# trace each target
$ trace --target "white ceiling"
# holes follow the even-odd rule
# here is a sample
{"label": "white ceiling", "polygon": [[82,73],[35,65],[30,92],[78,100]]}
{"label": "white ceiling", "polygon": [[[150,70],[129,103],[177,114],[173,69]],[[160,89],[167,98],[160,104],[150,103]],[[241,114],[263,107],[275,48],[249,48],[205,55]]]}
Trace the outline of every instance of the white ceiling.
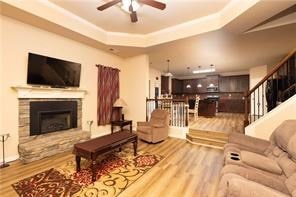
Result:
{"label": "white ceiling", "polygon": [[[252,0],[253,3],[249,4],[252,1],[238,0],[232,0],[223,8],[218,17],[209,17],[216,20],[205,20],[201,23],[193,24],[189,22],[184,29],[179,26],[175,26],[164,31],[152,32],[153,36],[149,35],[147,41],[149,41],[148,45],[144,44],[144,48],[140,41],[145,38],[146,40],[147,35],[136,35],[133,29],[132,34],[122,33],[102,32],[98,27],[76,15],[46,0],[40,1],[25,1],[3,0],[9,3],[0,3],[1,7],[0,12],[5,15],[46,30],[86,44],[99,49],[110,52],[110,48],[114,49],[113,53],[118,56],[125,58],[143,54],[148,54],[151,62],[151,66],[165,72],[167,71],[167,59],[171,59],[170,69],[175,76],[180,76],[191,75],[192,69],[201,66],[204,68],[214,64],[218,72],[242,71],[243,72],[252,67],[260,65],[272,65],[276,63],[288,53],[296,46],[296,35],[295,12],[288,15],[280,14],[295,5],[295,0],[276,1],[262,0]],[[77,4],[83,7],[87,5],[93,4],[95,8],[100,5],[101,0],[71,0],[61,0],[57,3]],[[123,18],[115,15],[122,13],[119,7],[116,7],[111,20],[99,28],[107,28],[120,20],[123,26]],[[182,0],[187,4],[189,2],[202,4],[202,0],[194,1]],[[214,24],[212,30],[208,30],[204,24]],[[179,14],[173,14],[170,18],[175,19],[183,16]],[[180,3],[181,0],[171,0],[168,4]],[[230,19],[225,23],[219,23],[219,19]],[[281,15],[281,19],[277,17],[270,21],[270,18],[279,14]],[[203,0],[212,2],[213,8],[218,1],[207,0]],[[189,35],[177,37],[188,30]],[[193,29],[206,30],[201,32],[189,31]],[[177,35],[171,40],[166,40],[167,37]],[[138,24],[142,29],[146,29],[146,24],[142,25]],[[132,24],[129,20],[124,22],[128,26]],[[191,68],[189,71],[185,68],[188,66]],[[149,44],[155,39],[156,40],[153,44]],[[155,24],[151,24],[158,26],[154,19]],[[99,12],[95,10],[95,15]]]}
{"label": "white ceiling", "polygon": [[50,0],[50,1],[84,19],[107,31],[140,34],[145,34],[161,30],[162,29],[170,27],[216,13],[222,10],[231,0],[160,0],[158,1],[166,3],[166,9],[162,11],[146,5],[142,5],[137,11],[138,17],[138,23],[131,23],[129,14],[120,8],[120,3],[103,11],[99,11],[95,8],[109,1],[107,0]]}
{"label": "white ceiling", "polygon": [[[277,63],[286,55],[296,47],[296,23],[288,25],[244,34],[238,34],[229,32],[224,29],[206,33],[168,43],[162,44],[157,46],[149,47],[147,51],[151,66],[166,73],[168,66],[166,60],[170,58],[170,71],[176,76],[184,76],[193,75],[192,70],[197,69],[199,65],[203,68],[209,68],[210,64],[214,65],[218,73],[225,72],[244,71],[255,66],[265,65],[272,66]],[[190,70],[186,69],[190,66]]]}

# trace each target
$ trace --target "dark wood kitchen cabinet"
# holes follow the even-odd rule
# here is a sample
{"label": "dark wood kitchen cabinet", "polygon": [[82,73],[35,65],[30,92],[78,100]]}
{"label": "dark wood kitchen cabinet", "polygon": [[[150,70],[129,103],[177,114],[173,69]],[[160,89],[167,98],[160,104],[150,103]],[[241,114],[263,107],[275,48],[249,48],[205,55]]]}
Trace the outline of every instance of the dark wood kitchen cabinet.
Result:
{"label": "dark wood kitchen cabinet", "polygon": [[249,90],[249,75],[240,75],[238,76],[221,76],[219,79],[219,91],[222,92],[244,92],[248,90]]}
{"label": "dark wood kitchen cabinet", "polygon": [[222,92],[230,92],[230,77],[220,77],[219,80],[219,91]]}
{"label": "dark wood kitchen cabinet", "polygon": [[206,78],[207,83],[207,87],[211,85],[212,84],[215,86],[219,86],[219,75],[208,75]]}
{"label": "dark wood kitchen cabinet", "polygon": [[201,86],[202,87],[197,87],[197,93],[206,93],[208,84],[207,85],[208,81],[207,78],[200,78],[198,79],[197,80],[197,85],[200,84]]}
{"label": "dark wood kitchen cabinet", "polygon": [[212,100],[211,100],[203,99],[205,100],[201,100],[199,101],[199,105],[198,114],[201,116],[210,117],[214,117],[216,114],[216,101]]}
{"label": "dark wood kitchen cabinet", "polygon": [[[206,93],[207,89],[206,89],[208,81],[207,82],[207,78],[198,78],[194,79],[188,79],[182,80],[183,84],[182,83],[183,90],[182,94],[191,94]],[[201,86],[202,87],[198,87],[199,83]]]}
{"label": "dark wood kitchen cabinet", "polygon": [[161,76],[161,94],[169,94],[169,77],[165,76]]}
{"label": "dark wood kitchen cabinet", "polygon": [[183,94],[183,80],[175,79],[176,78],[172,79],[172,94]]}
{"label": "dark wood kitchen cabinet", "polygon": [[196,79],[187,79],[183,80],[183,93],[188,94],[195,94],[197,90],[196,83]]}
{"label": "dark wood kitchen cabinet", "polygon": [[219,112],[236,113],[244,113],[245,108],[244,107],[244,100],[242,99],[219,99],[218,110]]}

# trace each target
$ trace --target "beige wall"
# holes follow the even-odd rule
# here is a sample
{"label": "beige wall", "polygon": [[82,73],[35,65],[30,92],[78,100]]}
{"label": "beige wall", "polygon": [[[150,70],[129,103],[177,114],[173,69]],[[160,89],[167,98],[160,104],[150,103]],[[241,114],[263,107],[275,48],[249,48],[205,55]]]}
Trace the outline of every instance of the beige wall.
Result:
{"label": "beige wall", "polygon": [[[251,89],[256,85],[257,85],[259,81],[263,79],[267,74],[267,65],[262,65],[264,66],[257,66],[250,69],[249,74],[250,79],[249,81],[250,85],[250,89]],[[258,102],[258,97],[256,96],[255,108],[255,114],[258,115],[258,112],[257,103],[263,104],[262,98],[261,100],[260,98]],[[251,114],[254,114],[254,102],[251,102]],[[262,115],[263,113],[262,107],[260,107],[259,110],[259,114]],[[262,88],[259,88],[259,96],[260,95],[262,95]],[[254,95],[253,93],[250,100],[253,101]],[[267,110],[265,106],[264,110],[266,114],[266,112]],[[257,96],[258,92],[256,90],[256,94]],[[266,100],[264,100],[264,103],[266,103]]]}
{"label": "beige wall", "polygon": [[137,121],[144,121],[146,117],[146,97],[148,97],[149,85],[149,59],[147,55],[141,55],[131,58],[125,59],[124,63],[124,67],[122,69],[122,75],[124,79],[122,82],[122,96],[127,103],[128,106],[124,110],[125,115],[126,119],[132,119],[135,126]]}
{"label": "beige wall", "polygon": [[2,128],[3,128],[3,113],[2,108],[3,110],[3,82],[2,84],[3,78],[3,58],[2,53],[3,49],[2,38],[2,33],[3,29],[2,24],[2,19],[0,14],[0,44],[1,42],[0,47],[0,134],[4,133],[4,132]]}
{"label": "beige wall", "polygon": [[[150,98],[154,98],[155,96],[155,87],[158,87],[159,89],[159,95],[157,96],[160,96],[161,86],[161,71],[158,70],[154,68],[150,67],[149,68],[149,78],[150,88],[149,92],[150,94]],[[158,80],[156,79],[157,77],[158,79]]]}
{"label": "beige wall", "polygon": [[[96,120],[97,99],[97,91],[96,87],[97,81],[97,69],[94,65],[99,63],[108,66],[117,67],[123,70],[123,64],[127,65],[124,60],[118,57],[80,43],[66,38],[34,27],[6,17],[1,16],[2,27],[1,44],[2,48],[1,53],[1,75],[1,93],[0,97],[5,105],[1,105],[0,99],[0,107],[3,124],[0,124],[0,132],[9,132],[12,136],[6,143],[6,156],[12,160],[18,154],[17,150],[18,138],[18,101],[16,92],[10,86],[21,85],[26,85],[27,71],[27,64],[28,52],[32,52],[55,57],[81,63],[82,67],[80,88],[89,91],[83,101],[83,129],[88,129],[86,122],[88,120]],[[94,124],[92,130],[92,137],[110,132],[109,127],[99,127]],[[138,67],[137,60],[131,62],[134,68]],[[124,77],[120,73],[120,78],[121,90]],[[131,74],[138,75],[141,68],[137,68],[137,72]],[[124,69],[127,77],[130,70]],[[132,88],[138,88],[143,84],[138,84]]]}
{"label": "beige wall", "polygon": [[296,119],[296,95],[293,96],[293,97],[281,104],[257,121],[250,125],[246,127],[246,134],[252,136],[264,139],[269,139],[270,136],[276,127],[281,124],[284,120],[291,119]]}

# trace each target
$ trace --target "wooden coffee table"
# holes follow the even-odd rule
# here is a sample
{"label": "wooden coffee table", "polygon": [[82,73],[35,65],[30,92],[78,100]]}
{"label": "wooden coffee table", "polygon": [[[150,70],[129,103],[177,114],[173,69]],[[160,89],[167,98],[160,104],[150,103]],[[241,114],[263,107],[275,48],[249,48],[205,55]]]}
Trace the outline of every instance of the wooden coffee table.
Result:
{"label": "wooden coffee table", "polygon": [[79,172],[81,168],[80,169],[80,165],[81,157],[82,157],[86,159],[91,160],[92,178],[92,181],[95,181],[96,179],[95,171],[96,159],[99,155],[106,153],[117,148],[121,148],[121,146],[130,142],[133,143],[134,152],[134,156],[138,155],[137,154],[137,143],[138,139],[136,134],[131,133],[124,131],[120,131],[122,132],[118,132],[100,137],[96,138],[80,143],[75,144],[74,147],[73,154],[75,154],[76,160],[76,171]]}

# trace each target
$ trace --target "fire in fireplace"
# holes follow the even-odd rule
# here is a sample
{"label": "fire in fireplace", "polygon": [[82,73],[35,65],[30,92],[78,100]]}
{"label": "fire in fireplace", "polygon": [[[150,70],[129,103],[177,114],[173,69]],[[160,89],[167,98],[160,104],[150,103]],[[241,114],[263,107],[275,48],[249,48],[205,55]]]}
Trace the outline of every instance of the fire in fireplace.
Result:
{"label": "fire in fireplace", "polygon": [[65,130],[77,127],[77,101],[39,101],[37,102],[30,102],[30,135],[39,135],[57,131]]}

